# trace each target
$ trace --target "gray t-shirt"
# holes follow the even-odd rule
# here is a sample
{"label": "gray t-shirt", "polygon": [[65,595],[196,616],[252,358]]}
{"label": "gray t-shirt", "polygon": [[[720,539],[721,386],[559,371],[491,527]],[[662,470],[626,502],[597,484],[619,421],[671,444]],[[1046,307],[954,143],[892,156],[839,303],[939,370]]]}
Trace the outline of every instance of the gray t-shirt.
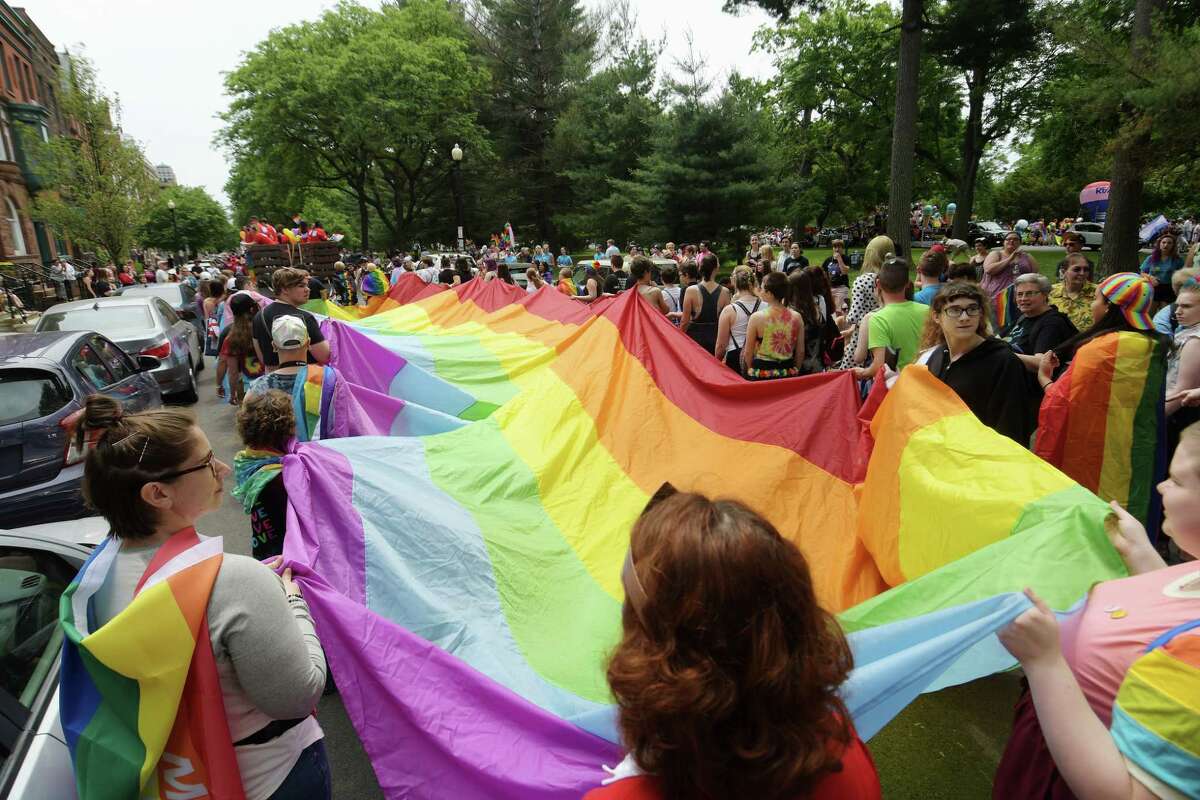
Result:
{"label": "gray t-shirt", "polygon": [[297,373],[282,373],[275,371],[261,376],[252,381],[247,391],[247,395],[262,393],[272,389],[279,390],[290,396],[293,394]]}

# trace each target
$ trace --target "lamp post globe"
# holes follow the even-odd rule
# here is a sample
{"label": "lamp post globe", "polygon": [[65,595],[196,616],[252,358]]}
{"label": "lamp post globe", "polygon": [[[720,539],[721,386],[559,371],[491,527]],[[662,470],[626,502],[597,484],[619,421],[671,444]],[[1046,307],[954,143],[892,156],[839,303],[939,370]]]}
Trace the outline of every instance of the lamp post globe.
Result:
{"label": "lamp post globe", "polygon": [[465,250],[464,235],[464,208],[461,178],[461,164],[463,157],[463,151],[457,142],[451,150],[452,166],[452,188],[455,200],[457,224],[456,233],[457,251],[461,253]]}

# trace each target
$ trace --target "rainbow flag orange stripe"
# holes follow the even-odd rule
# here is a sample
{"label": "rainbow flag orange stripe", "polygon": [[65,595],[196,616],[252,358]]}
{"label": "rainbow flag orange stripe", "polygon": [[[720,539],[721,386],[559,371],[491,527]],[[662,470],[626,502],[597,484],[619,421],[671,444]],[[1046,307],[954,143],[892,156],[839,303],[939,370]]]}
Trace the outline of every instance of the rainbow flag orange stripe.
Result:
{"label": "rainbow flag orange stripe", "polygon": [[1161,416],[1165,381],[1167,345],[1154,337],[1132,332],[1114,332],[1097,337],[1080,348],[1065,374],[1048,389],[1041,407],[1035,452],[1106,501],[1117,500],[1152,530],[1160,518],[1153,488],[1165,470],[1165,427]]}

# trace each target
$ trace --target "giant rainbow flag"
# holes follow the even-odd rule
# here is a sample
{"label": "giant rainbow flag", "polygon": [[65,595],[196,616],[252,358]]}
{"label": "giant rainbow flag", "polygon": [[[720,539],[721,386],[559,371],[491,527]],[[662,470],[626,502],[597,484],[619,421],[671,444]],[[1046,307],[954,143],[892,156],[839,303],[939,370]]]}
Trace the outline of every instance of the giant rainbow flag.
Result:
{"label": "giant rainbow flag", "polygon": [[744,500],[767,516],[805,551],[821,601],[839,612],[855,652],[856,670],[843,690],[859,730],[867,738],[921,691],[972,679],[1014,664],[992,634],[1028,605],[1016,592],[1030,584],[1059,609],[1076,605],[1093,582],[1125,573],[1103,532],[1106,505],[1032,454],[980,424],[951,391],[921,368],[911,367],[860,421],[856,388],[847,372],[748,384],[714,360],[632,292],[584,307],[548,287],[532,295],[498,282],[471,282],[352,322],[324,322],[338,370],[349,380],[466,422],[437,434],[338,438],[300,445],[283,460],[290,503],[285,556],[300,577],[345,705],[389,797],[577,798],[621,758],[603,664],[619,635],[622,594],[619,576],[632,523],[660,484]]}

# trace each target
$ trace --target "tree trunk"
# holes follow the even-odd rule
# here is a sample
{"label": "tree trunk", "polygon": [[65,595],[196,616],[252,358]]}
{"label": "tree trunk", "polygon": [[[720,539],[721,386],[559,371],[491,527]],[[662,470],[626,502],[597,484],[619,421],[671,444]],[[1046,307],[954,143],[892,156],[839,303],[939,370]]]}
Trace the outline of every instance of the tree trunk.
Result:
{"label": "tree trunk", "polygon": [[364,189],[360,186],[355,186],[355,193],[359,212],[360,224],[360,233],[361,239],[360,248],[365,254],[369,249],[369,237],[368,233],[369,221],[369,212]]}
{"label": "tree trunk", "polygon": [[[1139,271],[1139,233],[1145,173],[1150,141],[1149,132],[1143,132],[1131,138],[1126,137],[1115,150],[1112,170],[1108,212],[1106,217],[1099,273],[1101,277],[1124,271]],[[1151,14],[1155,4],[1153,0],[1136,0],[1130,50],[1136,65],[1150,44],[1151,31]],[[1122,106],[1123,123],[1136,122],[1136,109]]]}
{"label": "tree trunk", "polygon": [[906,257],[910,250],[909,214],[913,193],[920,50],[922,33],[921,25],[924,0],[903,0],[891,160],[888,224],[887,231],[896,248],[896,254]]}
{"label": "tree trunk", "polygon": [[968,236],[968,226],[972,213],[977,177],[984,146],[982,122],[985,89],[983,70],[977,67],[968,82],[969,96],[968,118],[965,126],[961,154],[961,172],[956,188],[956,207],[952,231],[952,237],[966,241]]}
{"label": "tree trunk", "polygon": [[[800,125],[800,137],[805,143],[798,171],[797,190],[797,198],[804,193],[811,179],[813,171],[812,144],[808,138],[808,132],[811,126],[813,109],[805,107]],[[798,238],[807,220],[801,217],[798,210],[794,217],[792,227],[793,235]]]}

